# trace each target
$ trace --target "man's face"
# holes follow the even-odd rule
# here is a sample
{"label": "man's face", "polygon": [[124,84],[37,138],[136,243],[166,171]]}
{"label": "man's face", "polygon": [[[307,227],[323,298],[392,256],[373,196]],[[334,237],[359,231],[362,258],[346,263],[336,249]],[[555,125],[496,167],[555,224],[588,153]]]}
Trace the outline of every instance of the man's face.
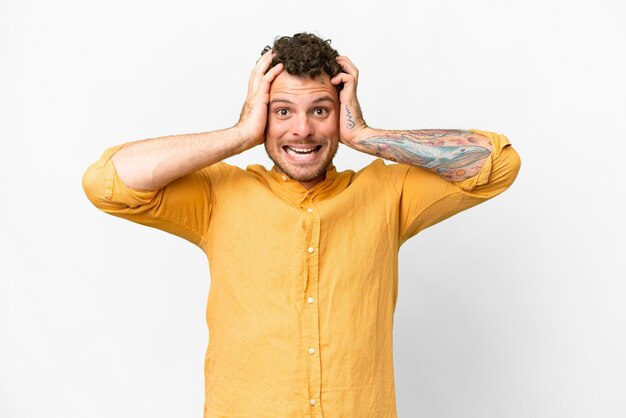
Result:
{"label": "man's face", "polygon": [[324,73],[315,79],[295,77],[283,71],[271,83],[265,143],[266,151],[277,167],[277,171],[284,173],[308,188],[325,179],[325,172],[331,164],[338,147],[339,133],[339,113],[338,94],[335,86],[331,84],[329,76]]}

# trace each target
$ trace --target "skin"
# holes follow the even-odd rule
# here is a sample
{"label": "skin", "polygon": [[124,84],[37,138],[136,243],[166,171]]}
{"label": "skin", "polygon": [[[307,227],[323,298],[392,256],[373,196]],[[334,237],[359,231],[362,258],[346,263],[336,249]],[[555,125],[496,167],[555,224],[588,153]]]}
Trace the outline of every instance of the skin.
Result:
{"label": "skin", "polygon": [[[330,83],[330,77],[325,73],[314,79],[297,77],[282,71],[272,82],[269,94],[269,107],[265,143],[266,151],[275,164],[278,172],[286,174],[301,184],[308,189],[324,179],[326,171],[330,166],[338,147],[339,137],[339,102],[336,87]],[[303,152],[311,150],[308,154]]]}
{"label": "skin", "polygon": [[[278,171],[301,183],[307,189],[324,180],[326,171],[331,165],[339,143],[368,154],[433,171],[450,181],[460,181],[476,175],[489,157],[492,147],[487,138],[470,131],[451,129],[396,131],[373,129],[365,123],[357,96],[358,70],[346,56],[335,58],[344,70],[332,78],[325,74],[313,79],[292,76],[283,71],[283,63],[269,68],[274,55],[271,51],[261,56],[252,70],[248,85],[248,92],[237,123],[231,128],[210,132],[153,138],[127,143],[111,157],[121,180],[129,187],[138,190],[157,190],[178,178],[263,143]],[[302,151],[315,150],[308,156],[297,155],[296,151],[288,152],[289,147]],[[344,85],[339,95],[334,87],[340,83]]]}
{"label": "skin", "polygon": [[[449,129],[394,131],[369,128],[363,118],[361,108],[357,98],[358,70],[347,57],[339,56],[337,60],[344,70],[331,79],[326,73],[314,79],[293,76],[285,72],[278,73],[272,81],[269,93],[269,109],[266,132],[265,147],[277,170],[302,184],[307,189],[324,180],[326,171],[331,165],[339,142],[357,150],[393,161],[423,168],[434,172],[450,181],[462,181],[477,174],[491,153],[492,145],[485,136],[466,130]],[[308,156],[296,155],[288,150],[288,146],[314,151]],[[343,82],[343,88],[339,96],[333,87]]]}
{"label": "skin", "polygon": [[339,56],[337,60],[344,70],[331,80],[332,84],[345,83],[340,95],[340,141],[354,149],[393,161],[418,167],[434,172],[450,181],[462,181],[475,175],[479,172],[490,155],[493,147],[488,138],[482,135],[468,130],[446,129],[404,130],[384,130],[371,128],[365,123],[357,97],[358,70],[347,57]]}
{"label": "skin", "polygon": [[257,62],[249,79],[247,96],[237,124],[232,127],[215,131],[191,134],[172,135],[129,142],[115,152],[111,159],[121,180],[126,186],[136,190],[147,191],[158,190],[174,180],[200,169],[247,150],[264,142],[270,85],[273,80],[283,69],[283,65],[279,64],[268,71],[272,55],[266,52]]}

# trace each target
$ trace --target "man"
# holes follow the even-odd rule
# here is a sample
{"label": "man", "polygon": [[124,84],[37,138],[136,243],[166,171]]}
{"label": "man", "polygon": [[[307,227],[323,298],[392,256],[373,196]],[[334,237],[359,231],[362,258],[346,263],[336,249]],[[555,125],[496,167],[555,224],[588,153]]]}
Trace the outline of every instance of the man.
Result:
{"label": "man", "polygon": [[[209,344],[205,360],[205,417],[396,417],[392,339],[393,316],[397,297],[398,250],[401,244],[425,228],[501,193],[515,180],[521,161],[504,135],[480,130],[426,130],[394,131],[374,129],[365,124],[356,94],[358,71],[348,58],[341,56],[328,43],[311,34],[300,34],[275,40],[272,50],[262,55],[251,74],[247,96],[237,125],[215,132],[157,138],[123,144],[110,148],[86,172],[82,183],[91,202],[105,212],[181,236],[199,246],[208,256],[211,280],[207,309]],[[339,142],[351,148],[397,162],[387,164],[380,158],[358,171],[337,172],[332,163]],[[240,169],[220,161],[262,143],[275,166],[269,171],[259,164]]]}

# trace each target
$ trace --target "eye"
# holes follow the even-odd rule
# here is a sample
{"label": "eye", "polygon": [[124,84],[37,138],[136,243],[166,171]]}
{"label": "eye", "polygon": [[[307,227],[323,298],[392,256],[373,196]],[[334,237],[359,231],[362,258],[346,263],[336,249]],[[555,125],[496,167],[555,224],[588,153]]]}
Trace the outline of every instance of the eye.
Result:
{"label": "eye", "polygon": [[327,109],[323,108],[315,108],[314,110],[314,114],[317,116],[324,116],[328,113]]}
{"label": "eye", "polygon": [[289,111],[288,110],[284,108],[281,108],[276,111],[276,112],[279,116],[283,116],[283,117],[288,115],[289,113]]}

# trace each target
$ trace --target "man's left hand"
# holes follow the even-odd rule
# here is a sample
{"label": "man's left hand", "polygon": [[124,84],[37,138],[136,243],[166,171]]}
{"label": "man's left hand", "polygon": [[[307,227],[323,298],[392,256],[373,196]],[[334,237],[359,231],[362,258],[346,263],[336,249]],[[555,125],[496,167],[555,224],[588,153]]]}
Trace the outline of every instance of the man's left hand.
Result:
{"label": "man's left hand", "polygon": [[331,84],[336,85],[343,82],[343,87],[339,95],[340,103],[340,142],[349,146],[354,142],[362,131],[367,129],[367,125],[364,121],[356,93],[358,80],[358,70],[350,60],[344,56],[339,56],[335,59],[342,67],[343,71],[331,79]]}

